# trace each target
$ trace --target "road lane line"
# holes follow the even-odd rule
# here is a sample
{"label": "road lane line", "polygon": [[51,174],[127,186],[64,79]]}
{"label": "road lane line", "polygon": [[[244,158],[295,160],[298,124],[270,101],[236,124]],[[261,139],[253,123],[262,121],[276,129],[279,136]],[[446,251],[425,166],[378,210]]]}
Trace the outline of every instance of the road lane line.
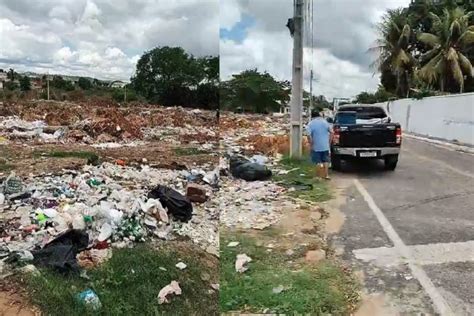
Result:
{"label": "road lane line", "polygon": [[419,282],[431,299],[438,313],[443,316],[446,315],[455,315],[451,308],[447,303],[444,297],[440,293],[423,269],[419,264],[415,262],[414,258],[409,248],[404,243],[400,237],[368,192],[358,179],[354,179],[354,184],[378,220],[386,234],[390,239],[401,256],[405,257],[412,274]]}
{"label": "road lane line", "polygon": [[428,161],[435,163],[452,171],[461,175],[470,177],[474,179],[474,174],[469,172],[470,171],[465,171],[454,167],[450,165],[443,161],[427,157],[414,152],[412,150],[404,149],[404,151],[409,152],[407,153],[411,154],[420,159]]}

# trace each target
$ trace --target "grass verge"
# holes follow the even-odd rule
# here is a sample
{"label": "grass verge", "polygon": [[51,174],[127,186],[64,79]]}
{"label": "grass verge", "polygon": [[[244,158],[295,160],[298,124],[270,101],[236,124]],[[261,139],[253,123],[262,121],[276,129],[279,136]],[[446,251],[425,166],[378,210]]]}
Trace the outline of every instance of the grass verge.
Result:
{"label": "grass verge", "polygon": [[[88,271],[89,280],[74,276],[66,277],[50,271],[42,271],[41,276],[34,276],[26,281],[26,286],[33,304],[39,306],[45,315],[88,315],[92,314],[109,315],[218,315],[218,296],[216,292],[209,294],[211,280],[204,281],[202,275],[206,273],[211,276],[215,273],[217,262],[212,266],[201,256],[196,256],[196,253],[164,247],[158,250],[145,246],[139,246],[132,249],[120,249],[114,250],[113,257],[106,263],[95,269]],[[76,295],[90,287],[98,296],[102,304],[101,311],[94,313],[87,309],[75,299]],[[169,304],[159,305],[157,297],[161,288],[168,284],[173,280],[178,281],[182,290],[182,296],[172,296]],[[184,262],[189,266],[184,270],[179,270],[174,266],[180,261]]]}
{"label": "grass verge", "polygon": [[58,158],[74,158],[85,159],[89,162],[87,163],[96,164],[100,159],[100,158],[96,153],[87,151],[59,151],[41,152],[37,151],[33,153],[33,156],[37,158],[43,157]]}
{"label": "grass verge", "polygon": [[4,162],[0,161],[0,172],[1,172],[9,171],[15,168],[15,166]]}
{"label": "grass verge", "polygon": [[309,157],[304,156],[302,159],[293,159],[285,156],[280,162],[281,166],[286,170],[290,171],[288,174],[277,174],[273,177],[274,181],[279,182],[281,185],[290,189],[288,193],[290,196],[313,202],[322,202],[331,199],[330,189],[327,180],[324,180],[315,178],[315,165],[310,161]]}
{"label": "grass verge", "polygon": [[[264,247],[256,245],[256,239],[242,232],[234,233],[221,231],[221,254],[220,258],[221,270],[221,279],[220,306],[222,312],[236,311],[254,313],[275,313],[319,315],[323,314],[344,315],[350,314],[354,310],[359,298],[358,291],[358,284],[351,274],[338,265],[327,260],[313,266],[306,265],[302,268],[296,269],[289,260],[288,256],[274,249],[271,253]],[[242,274],[236,272],[234,267],[236,254],[244,253],[252,258],[248,270]],[[239,245],[234,248],[226,247],[229,241],[238,241]],[[274,293],[273,289],[281,286],[285,289],[280,293]]]}

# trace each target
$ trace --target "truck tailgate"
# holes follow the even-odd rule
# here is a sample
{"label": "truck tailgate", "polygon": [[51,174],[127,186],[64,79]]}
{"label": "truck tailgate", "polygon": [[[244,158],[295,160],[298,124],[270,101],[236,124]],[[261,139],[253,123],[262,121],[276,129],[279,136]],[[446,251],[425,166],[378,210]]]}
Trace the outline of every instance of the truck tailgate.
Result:
{"label": "truck tailgate", "polygon": [[396,130],[399,125],[397,124],[359,124],[355,125],[337,126],[340,130],[340,139],[339,146],[344,147],[385,147],[398,146],[396,143]]}

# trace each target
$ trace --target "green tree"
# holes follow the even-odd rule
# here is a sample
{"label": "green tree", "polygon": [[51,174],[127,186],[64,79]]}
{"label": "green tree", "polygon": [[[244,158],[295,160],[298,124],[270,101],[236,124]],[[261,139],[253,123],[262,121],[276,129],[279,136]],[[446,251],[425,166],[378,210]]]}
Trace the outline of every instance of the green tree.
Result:
{"label": "green tree", "polygon": [[381,102],[385,102],[394,99],[396,99],[396,95],[387,91],[383,85],[379,85],[377,91],[374,93],[366,92],[362,92],[358,94],[353,102],[353,103],[362,104],[372,104]]}
{"label": "green tree", "polygon": [[14,81],[15,79],[15,73],[14,69],[10,68],[7,74],[7,78],[11,80],[9,81]]}
{"label": "green tree", "polygon": [[432,33],[419,33],[417,38],[431,49],[420,57],[420,62],[422,66],[418,73],[420,78],[431,85],[438,83],[442,92],[446,90],[450,86],[457,85],[460,92],[464,92],[465,77],[473,77],[473,67],[471,61],[463,53],[474,46],[474,26],[469,24],[474,12],[467,13],[461,8],[458,7],[450,11],[445,8],[442,17],[430,12],[432,22]]}
{"label": "green tree", "polygon": [[289,100],[289,83],[276,81],[268,72],[260,73],[256,69],[243,71],[239,74],[233,75],[231,79],[222,83],[220,98],[220,103],[223,108],[229,110],[234,110],[241,108],[247,111],[261,113],[274,112],[279,110],[282,105],[286,104]]}
{"label": "green tree", "polygon": [[382,82],[388,91],[393,91],[393,84],[389,84],[396,77],[395,93],[400,96],[407,96],[410,88],[410,81],[414,71],[415,59],[412,54],[412,47],[411,42],[413,35],[405,9],[396,9],[394,10],[388,10],[377,27],[379,37],[376,42],[376,46],[369,50],[378,52],[378,57],[373,64],[382,75]]}
{"label": "green tree", "polygon": [[151,102],[166,105],[202,106],[208,108],[210,104],[197,104],[196,92],[201,84],[206,84],[213,83],[218,77],[218,58],[214,57],[196,58],[188,53],[181,47],[170,47],[166,46],[156,48],[144,53],[137,63],[135,75],[130,79],[135,91]]}
{"label": "green tree", "polygon": [[31,82],[29,77],[27,76],[23,76],[19,78],[20,90],[23,91],[27,91],[31,90]]}
{"label": "green tree", "polygon": [[92,84],[90,80],[86,78],[82,77],[80,77],[78,81],[78,85],[81,89],[86,90],[90,90],[92,88]]}
{"label": "green tree", "polygon": [[18,84],[12,81],[8,81],[4,83],[5,90],[6,89],[12,91],[13,91],[17,89],[18,89]]}

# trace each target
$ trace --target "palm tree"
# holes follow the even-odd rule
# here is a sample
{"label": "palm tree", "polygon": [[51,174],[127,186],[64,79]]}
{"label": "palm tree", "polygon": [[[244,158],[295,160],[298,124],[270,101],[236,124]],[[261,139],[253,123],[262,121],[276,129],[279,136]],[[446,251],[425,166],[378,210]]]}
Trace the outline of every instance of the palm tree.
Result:
{"label": "palm tree", "polygon": [[439,82],[441,91],[444,92],[448,81],[453,80],[459,86],[461,94],[464,89],[465,76],[473,77],[473,67],[470,61],[463,53],[474,45],[474,25],[469,26],[469,18],[474,15],[474,11],[467,13],[461,8],[457,8],[450,11],[445,8],[442,17],[430,12],[430,16],[433,22],[432,27],[432,33],[420,33],[417,38],[431,49],[421,56],[420,60],[422,67],[418,72],[419,77],[430,85]]}
{"label": "palm tree", "polygon": [[396,76],[396,94],[400,96],[408,96],[411,76],[412,76],[415,63],[415,60],[411,53],[411,38],[413,34],[404,9],[397,9],[393,10],[388,10],[377,27],[380,38],[376,42],[376,46],[369,50],[377,52],[379,56],[373,65],[377,67],[378,71],[382,73],[382,76],[391,74]]}

